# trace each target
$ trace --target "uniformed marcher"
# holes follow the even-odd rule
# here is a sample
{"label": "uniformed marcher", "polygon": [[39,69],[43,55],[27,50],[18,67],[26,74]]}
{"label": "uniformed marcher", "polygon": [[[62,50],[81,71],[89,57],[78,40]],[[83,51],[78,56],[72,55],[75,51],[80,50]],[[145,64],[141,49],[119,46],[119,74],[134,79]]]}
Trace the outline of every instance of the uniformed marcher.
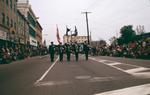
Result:
{"label": "uniformed marcher", "polygon": [[55,47],[52,41],[51,44],[49,47],[49,51],[51,62],[54,62],[54,57],[55,51]]}
{"label": "uniformed marcher", "polygon": [[71,46],[68,44],[66,44],[66,49],[67,61],[70,61],[71,50]]}
{"label": "uniformed marcher", "polygon": [[61,42],[59,45],[59,59],[61,63],[63,60],[64,47],[63,46]]}
{"label": "uniformed marcher", "polygon": [[89,47],[87,43],[85,42],[83,46],[84,53],[85,55],[85,59],[88,60]]}
{"label": "uniformed marcher", "polygon": [[78,46],[77,41],[74,46],[74,50],[75,56],[76,61],[78,61],[79,55],[79,44]]}

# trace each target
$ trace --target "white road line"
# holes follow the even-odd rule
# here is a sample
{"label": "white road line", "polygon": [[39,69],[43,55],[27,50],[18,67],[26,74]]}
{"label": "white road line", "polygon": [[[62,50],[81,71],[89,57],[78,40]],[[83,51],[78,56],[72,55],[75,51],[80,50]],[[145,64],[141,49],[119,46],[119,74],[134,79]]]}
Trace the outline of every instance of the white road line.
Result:
{"label": "white road line", "polygon": [[117,63],[115,63],[107,64],[112,66],[115,65],[119,65],[124,63],[115,62]]}
{"label": "white road line", "polygon": [[[109,61],[113,63],[111,64],[116,63],[121,63],[116,61],[105,60],[101,59],[97,60],[91,57],[89,58],[95,61],[101,62],[105,64],[106,64],[105,61]],[[139,68],[142,66],[140,66],[130,64],[126,64],[126,65]],[[108,65],[110,65],[109,63]]]}
{"label": "white road line", "polygon": [[127,70],[124,72],[131,73],[135,73],[146,70],[150,70],[149,68],[140,67],[138,68]]}
{"label": "white road line", "polygon": [[72,84],[73,82],[69,80],[63,80],[61,81],[50,81],[40,82],[37,84],[35,85],[38,86],[49,86],[62,85]]}
{"label": "white road line", "polygon": [[53,64],[47,69],[49,70],[45,70],[47,71],[41,76],[42,77],[38,79],[35,83],[36,84],[43,80],[48,73],[54,66],[57,62],[59,58],[57,58]]}
{"label": "white road line", "polygon": [[[137,67],[132,69],[126,70],[122,69],[116,66],[114,66],[120,64],[119,62],[115,62],[114,60],[114,63],[108,64],[104,62],[106,61],[110,61],[108,60],[98,60],[90,58],[90,59],[95,61],[100,62],[111,67],[121,71],[131,75],[143,78],[150,78],[150,72],[142,72],[140,71],[150,70],[150,68],[147,68],[135,65],[128,64],[124,64],[132,67]],[[122,62],[121,65],[122,64],[123,64]]]}
{"label": "white road line", "polygon": [[[122,69],[118,67],[111,65],[105,63],[105,61],[108,61],[106,60],[102,60],[98,61],[100,60],[96,60],[89,58],[92,60],[98,62],[100,62],[106,65],[116,69],[126,73],[128,72],[126,72]],[[113,64],[112,62],[111,64]]]}
{"label": "white road line", "polygon": [[124,64],[132,67],[140,68],[141,66],[134,65],[130,64]]}
{"label": "white road line", "polygon": [[[99,60],[101,61],[97,61],[100,62],[104,62],[108,60]],[[95,59],[91,59],[96,61],[98,60]]]}
{"label": "white road line", "polygon": [[130,87],[122,89],[112,91],[108,91],[103,93],[95,94],[93,95],[149,95],[150,93],[150,84],[144,84],[146,85],[142,85]]}
{"label": "white road line", "polygon": [[145,72],[141,73],[134,73],[133,75],[137,77],[145,79],[146,78],[150,78],[150,72]]}

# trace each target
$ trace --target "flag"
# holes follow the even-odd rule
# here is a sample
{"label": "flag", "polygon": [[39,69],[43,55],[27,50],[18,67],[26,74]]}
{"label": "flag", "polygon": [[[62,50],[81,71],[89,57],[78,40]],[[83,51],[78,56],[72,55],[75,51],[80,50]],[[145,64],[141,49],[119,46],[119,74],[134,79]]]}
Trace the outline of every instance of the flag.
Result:
{"label": "flag", "polygon": [[66,36],[68,36],[68,32],[71,30],[66,26]]}
{"label": "flag", "polygon": [[59,33],[58,26],[55,26],[57,27],[57,34],[56,35],[58,43],[62,43],[60,41],[60,39]]}
{"label": "flag", "polygon": [[78,32],[76,26],[75,27],[75,31],[74,32],[76,37],[78,34]]}

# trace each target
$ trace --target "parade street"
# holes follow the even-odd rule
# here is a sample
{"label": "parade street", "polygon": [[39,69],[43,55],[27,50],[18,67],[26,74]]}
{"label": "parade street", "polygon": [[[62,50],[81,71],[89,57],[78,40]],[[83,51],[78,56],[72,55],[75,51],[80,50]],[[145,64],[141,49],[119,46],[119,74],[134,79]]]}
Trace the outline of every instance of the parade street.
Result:
{"label": "parade street", "polygon": [[80,55],[79,57],[79,61],[75,61],[74,56],[73,54],[71,57],[71,61],[69,62],[66,61],[66,56],[64,56],[64,59],[61,63],[56,55],[53,63],[50,62],[50,61],[49,55],[48,55],[40,57],[40,56],[34,57],[29,58],[24,60],[14,62],[10,64],[4,64],[0,65],[0,95],[150,95],[150,61],[146,60],[134,59],[120,58],[96,56],[90,56],[88,61],[85,60],[84,55]]}

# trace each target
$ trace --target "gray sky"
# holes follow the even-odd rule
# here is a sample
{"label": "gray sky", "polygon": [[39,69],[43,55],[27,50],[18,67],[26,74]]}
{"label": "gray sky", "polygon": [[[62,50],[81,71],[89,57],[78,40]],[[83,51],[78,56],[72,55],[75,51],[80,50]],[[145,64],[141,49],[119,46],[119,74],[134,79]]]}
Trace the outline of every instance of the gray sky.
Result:
{"label": "gray sky", "polygon": [[93,13],[89,14],[89,22],[90,30],[92,34],[92,39],[94,40],[98,40],[103,39],[107,41],[113,36],[115,36],[120,33],[119,32],[120,28],[125,25],[133,25],[135,30],[137,25],[145,25],[145,29],[148,33],[150,30],[150,1],[148,0],[29,0],[35,13],[38,17],[40,17],[39,21],[44,29],[43,32],[44,39],[46,39],[48,44],[52,41],[57,42],[56,39],[56,23],[58,26],[61,38],[61,42],[62,40],[62,36],[65,34],[66,30],[66,25],[73,30],[75,25],[77,26],[77,29],[79,33],[79,35],[86,35],[86,30],[85,15],[80,13],[86,11],[88,11],[92,12]]}

